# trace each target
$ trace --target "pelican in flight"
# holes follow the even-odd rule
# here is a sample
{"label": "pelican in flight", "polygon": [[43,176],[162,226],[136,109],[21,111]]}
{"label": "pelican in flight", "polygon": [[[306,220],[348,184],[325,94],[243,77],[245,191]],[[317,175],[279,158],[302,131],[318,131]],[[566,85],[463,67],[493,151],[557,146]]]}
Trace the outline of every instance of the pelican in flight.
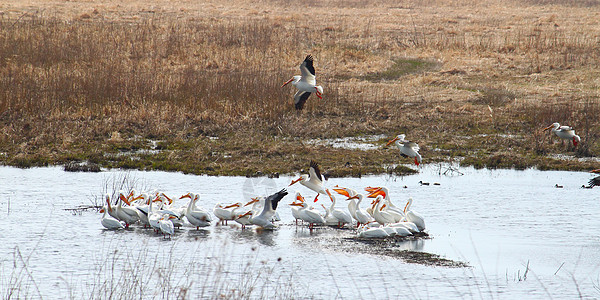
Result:
{"label": "pelican in flight", "polygon": [[[597,176],[589,180],[588,184],[590,188],[593,188],[595,186],[600,186],[600,176]],[[590,171],[590,173],[593,173],[600,174],[600,169],[598,169]]]}
{"label": "pelican in flight", "polygon": [[296,110],[302,110],[306,101],[313,92],[318,98],[322,99],[323,88],[321,86],[317,86],[316,83],[315,70],[313,64],[313,59],[312,55],[307,55],[304,61],[300,65],[301,75],[294,76],[289,80],[284,83],[281,87],[285,86],[291,82],[298,90],[294,96],[294,102]]}
{"label": "pelican in flight", "polygon": [[323,178],[320,172],[319,166],[316,162],[311,160],[310,163],[309,175],[305,174],[301,175],[298,179],[292,181],[289,186],[290,186],[298,182],[301,184],[314,191],[317,192],[314,202],[317,202],[319,194],[326,194],[330,197],[331,201],[334,201],[329,190],[323,187]]}
{"label": "pelican in flight", "polygon": [[265,203],[262,211],[260,214],[252,216],[250,220],[251,223],[264,228],[265,229],[273,229],[277,227],[272,223],[272,219],[275,214],[279,201],[288,194],[287,190],[284,188],[278,192],[269,196],[265,199]]}
{"label": "pelican in flight", "polygon": [[580,142],[580,138],[579,136],[575,134],[575,132],[573,128],[569,126],[562,126],[558,123],[553,123],[553,124],[543,129],[546,130],[550,130],[557,136],[562,139],[572,141],[573,145],[576,146]]}
{"label": "pelican in flight", "polygon": [[410,157],[414,158],[414,161],[417,166],[422,162],[422,157],[418,152],[420,148],[417,143],[405,140],[405,134],[400,134],[393,139],[389,141],[386,145],[387,146],[394,142],[400,151],[401,156],[406,157]]}

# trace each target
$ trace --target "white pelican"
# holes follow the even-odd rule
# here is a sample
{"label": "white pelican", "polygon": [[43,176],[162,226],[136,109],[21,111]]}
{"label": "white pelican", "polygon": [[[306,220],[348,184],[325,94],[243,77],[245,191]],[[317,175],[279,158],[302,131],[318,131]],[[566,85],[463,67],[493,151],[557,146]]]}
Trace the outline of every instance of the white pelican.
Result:
{"label": "white pelican", "polygon": [[316,83],[315,70],[313,64],[313,59],[312,55],[307,55],[305,59],[300,66],[301,76],[296,75],[289,80],[284,83],[281,87],[283,87],[291,82],[298,90],[294,96],[294,102],[296,110],[302,110],[305,103],[310,95],[313,93],[319,98],[322,99],[323,88],[321,86],[317,86]]}
{"label": "white pelican", "polygon": [[398,236],[404,237],[407,236],[412,235],[412,232],[408,229],[406,227],[400,226],[393,226],[393,224],[388,225],[388,227],[395,229],[395,235]]}
{"label": "white pelican", "polygon": [[557,136],[562,139],[572,141],[573,145],[577,146],[578,142],[580,142],[580,136],[576,135],[572,127],[568,126],[562,126],[558,123],[553,123],[553,124],[543,129],[546,130],[551,130]]}
{"label": "white pelican", "polygon": [[106,214],[113,209],[111,208],[110,204],[110,200],[107,194],[107,206],[103,207],[100,211],[103,215],[101,219],[101,224],[106,228],[111,230],[120,229],[124,229],[125,227],[125,222],[117,220],[117,219],[109,215]]}
{"label": "white pelican", "polygon": [[366,224],[374,220],[373,219],[366,211],[365,211],[360,207],[360,203],[362,202],[364,196],[361,194],[357,194],[347,199],[348,200],[358,199],[358,201],[356,204],[356,209],[355,213],[357,222],[358,222],[357,226],[359,226],[362,224]]}
{"label": "white pelican", "polygon": [[[291,207],[292,214],[295,219],[296,227],[298,224],[298,219],[302,220],[304,222],[301,217],[300,212],[302,205],[299,204],[306,202],[305,201],[304,197],[299,193],[301,192],[296,192],[296,200],[292,203],[288,205],[292,206],[292,209]],[[295,202],[295,201],[299,201],[300,202]]]}
{"label": "white pelican", "polygon": [[383,203],[383,199],[381,195],[378,195],[375,201],[376,202],[373,214],[374,219],[380,224],[383,225],[394,223],[396,222],[395,217],[395,216],[391,214],[386,211],[383,211],[382,205]]}
{"label": "white pelican", "polygon": [[231,204],[233,205],[224,206],[220,203],[217,203],[213,209],[213,213],[218,219],[219,217],[219,222],[224,225],[226,225],[228,220],[233,220],[237,217],[236,210],[240,208],[243,204],[238,202],[239,203]]}
{"label": "white pelican", "polygon": [[313,229],[315,224],[320,225],[325,224],[325,220],[324,216],[319,213],[314,207],[310,206],[305,202],[298,203],[292,203],[293,205],[300,206],[300,208],[298,211],[300,218],[304,221],[309,223],[309,229]]}
{"label": "white pelican", "polygon": [[334,218],[337,219],[337,226],[341,228],[344,224],[348,224],[352,225],[353,221],[353,218],[349,212],[340,209],[335,207],[336,203],[336,198],[332,195],[331,194],[332,202],[332,203],[329,209],[329,211]]}
{"label": "white pelican", "polygon": [[395,222],[401,222],[405,217],[403,210],[393,204],[389,195],[389,191],[387,187],[368,187],[364,189],[371,193],[367,197],[371,198],[375,198],[379,195],[382,195],[384,199],[384,204],[382,205],[382,209],[385,208],[387,212],[393,215],[395,219]]}
{"label": "white pelican", "polygon": [[[350,198],[358,194],[357,193],[356,191],[350,188],[348,188],[340,187],[336,185],[336,187],[332,189],[337,192],[337,193],[345,196],[348,198]],[[356,219],[356,201],[352,200],[348,202],[348,210],[352,218]]]}
{"label": "white pelican", "polygon": [[406,217],[407,221],[412,222],[416,225],[419,230],[422,231],[425,229],[425,225],[424,218],[415,212],[409,209],[412,204],[413,199],[410,196],[404,210]]}
{"label": "white pelican", "polygon": [[119,220],[118,218],[116,209],[113,208],[110,202],[110,196],[107,194],[105,194],[105,201],[107,202],[108,214],[112,217],[118,220]]}
{"label": "white pelican", "polygon": [[289,193],[285,190],[287,189],[283,189],[276,193],[269,196],[265,199],[265,203],[263,209],[261,213],[253,216],[250,220],[251,223],[264,228],[265,229],[274,229],[276,226],[272,223],[272,219],[275,214],[279,201]]}
{"label": "white pelican", "polygon": [[358,230],[358,237],[363,238],[380,238],[389,237],[389,235],[386,230],[380,227],[375,227],[369,228],[367,229],[364,224],[363,227],[362,225]]}
{"label": "white pelican", "polygon": [[389,141],[386,145],[387,146],[394,142],[400,151],[401,156],[406,157],[410,157],[414,158],[415,163],[418,167],[422,161],[422,157],[418,152],[420,148],[415,142],[411,142],[404,139],[406,134],[402,134],[397,136],[393,139]]}
{"label": "white pelican", "polygon": [[161,232],[165,235],[169,236],[169,237],[174,234],[174,225],[171,220],[171,218],[175,218],[174,216],[164,215],[159,219],[159,225]]}
{"label": "white pelican", "polygon": [[311,160],[310,163],[309,175],[305,174],[301,175],[298,179],[292,181],[289,186],[290,186],[298,182],[301,184],[314,191],[317,192],[314,202],[317,202],[319,194],[327,194],[333,202],[331,195],[328,189],[323,188],[323,182],[319,167],[316,162]]}
{"label": "white pelican", "polygon": [[324,224],[327,226],[338,226],[339,228],[339,223],[337,219],[331,213],[330,209],[326,207],[324,206],[326,205],[321,204],[321,205],[325,211],[324,220],[325,220]]}
{"label": "white pelican", "polygon": [[236,217],[234,220],[242,226],[242,229],[246,229],[244,228],[249,225],[254,225],[251,223],[251,219],[254,212],[253,210],[250,210],[246,212],[246,213],[238,215]]}
{"label": "white pelican", "polygon": [[210,226],[212,219],[211,215],[205,209],[196,207],[196,203],[199,199],[199,194],[190,193],[187,194],[180,197],[180,199],[185,198],[190,198],[190,202],[189,202],[184,214],[190,223],[196,227],[196,228]]}
{"label": "white pelican", "polygon": [[129,201],[128,200],[124,195],[123,191],[119,191],[119,203],[116,209],[118,219],[125,222],[126,224],[126,228],[127,228],[132,224],[138,221],[139,219],[139,215],[137,211],[137,209],[127,206],[122,206],[123,202],[129,205]]}

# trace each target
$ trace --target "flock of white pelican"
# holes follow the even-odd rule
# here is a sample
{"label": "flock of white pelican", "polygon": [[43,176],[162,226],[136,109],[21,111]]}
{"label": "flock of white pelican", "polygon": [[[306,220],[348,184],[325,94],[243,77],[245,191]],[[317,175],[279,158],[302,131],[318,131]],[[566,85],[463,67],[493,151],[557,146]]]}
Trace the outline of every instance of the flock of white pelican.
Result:
{"label": "flock of white pelican", "polygon": [[[121,190],[112,202],[109,195],[105,195],[105,204],[99,212],[103,213],[100,223],[107,229],[124,229],[134,224],[148,228],[169,238],[175,233],[175,228],[183,226],[185,222],[196,228],[211,226],[214,220],[216,225],[238,222],[244,230],[248,225],[270,230],[277,228],[276,223],[281,220],[277,212],[278,204],[288,193],[285,188],[267,197],[256,197],[245,203],[222,204],[218,203],[212,208],[212,213],[198,205],[200,194],[190,193],[183,195],[179,199],[189,198],[189,202],[182,206],[175,206],[172,198],[161,192],[148,193],[132,191],[128,194]],[[316,162],[311,161],[309,173],[291,181],[290,186],[298,183],[317,193],[313,200],[308,201],[297,191],[293,202],[289,204],[296,226],[301,222],[311,230],[318,226],[329,226],[337,228],[356,228],[358,237],[365,238],[397,236],[408,236],[425,230],[424,218],[411,209],[413,198],[409,198],[404,207],[394,205],[387,187],[366,187],[364,195],[351,188],[336,186],[331,189],[344,197],[348,207],[338,208],[335,195],[331,193],[329,189],[324,187],[323,178]],[[317,205],[319,194],[326,194],[328,205],[322,204]],[[366,207],[362,207],[366,199],[372,200]]]}
{"label": "flock of white pelican", "polygon": [[[357,228],[358,236],[368,238],[373,237],[408,236],[425,230],[425,223],[423,217],[411,210],[413,198],[409,198],[403,208],[394,205],[387,187],[367,187],[365,195],[350,188],[335,186],[332,190],[346,198],[347,210],[337,207],[336,197],[323,185],[323,177],[316,162],[311,161],[309,172],[292,181],[289,186],[299,183],[317,194],[310,203],[297,191],[290,207],[297,226],[299,220],[312,230],[316,226],[325,226]],[[289,193],[284,189],[266,197],[256,197],[246,203],[216,204],[211,213],[197,204],[200,194],[188,193],[179,198],[189,198],[188,204],[180,207],[175,207],[171,198],[160,192],[137,194],[133,191],[127,195],[122,191],[119,192],[115,203],[111,204],[111,198],[106,194],[106,205],[100,210],[103,214],[101,222],[106,229],[122,229],[138,223],[147,228],[151,228],[168,236],[173,235],[176,227],[182,226],[185,220],[195,228],[210,226],[215,216],[217,224],[225,224],[229,221],[238,222],[243,229],[247,226],[255,226],[267,229],[277,228],[276,222],[281,221],[277,212],[278,203]],[[283,87],[290,83],[298,89],[294,97],[295,108],[300,111],[312,93],[322,100],[323,87],[316,85],[316,75],[312,56],[308,55],[300,65],[301,75],[294,76],[282,85]],[[412,158],[418,167],[422,161],[418,144],[407,140],[405,134],[399,134],[385,145],[394,143],[399,150],[401,156]],[[580,138],[571,127],[554,123],[543,130],[549,130],[561,139],[571,141],[575,147],[580,142]],[[332,203],[315,206],[320,194],[326,194]],[[600,176],[589,181],[589,188],[600,184]],[[372,199],[365,209],[361,206],[366,199]]]}

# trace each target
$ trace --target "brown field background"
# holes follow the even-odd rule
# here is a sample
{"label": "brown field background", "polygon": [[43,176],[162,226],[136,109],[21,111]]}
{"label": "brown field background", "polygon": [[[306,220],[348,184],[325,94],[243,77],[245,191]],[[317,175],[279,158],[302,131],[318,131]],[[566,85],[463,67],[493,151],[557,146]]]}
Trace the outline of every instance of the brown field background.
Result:
{"label": "brown field background", "polygon": [[[87,160],[108,167],[173,170],[203,174],[252,174],[259,172],[294,172],[306,167],[309,159],[317,159],[334,175],[357,175],[390,171],[383,166],[399,162],[410,163],[390,147],[367,151],[330,148],[305,142],[310,139],[382,134],[381,145],[400,132],[420,144],[425,163],[461,160],[464,165],[499,167],[587,170],[600,167],[594,158],[600,154],[600,103],[598,92],[600,81],[600,1],[434,1],[106,1],[0,1],[0,162],[25,167]],[[292,102],[293,88],[279,86],[299,71],[298,65],[308,53],[314,56],[318,83],[324,87],[323,101],[311,96],[303,112],[294,111]],[[573,126],[582,139],[577,149],[563,144],[540,130],[553,122]],[[566,154],[577,159],[558,159],[557,154]],[[157,154],[140,151],[153,148],[160,150]],[[160,141],[156,147],[147,141]]]}

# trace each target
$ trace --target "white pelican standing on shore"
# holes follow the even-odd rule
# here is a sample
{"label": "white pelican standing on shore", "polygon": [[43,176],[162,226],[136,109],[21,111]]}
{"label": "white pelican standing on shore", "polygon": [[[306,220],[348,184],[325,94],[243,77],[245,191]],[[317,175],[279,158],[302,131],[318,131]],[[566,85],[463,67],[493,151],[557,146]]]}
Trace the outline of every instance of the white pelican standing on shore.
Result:
{"label": "white pelican standing on shore", "polygon": [[313,59],[312,55],[307,55],[305,59],[300,66],[301,76],[298,75],[294,76],[289,80],[284,83],[281,87],[283,87],[291,82],[298,90],[294,96],[294,102],[296,110],[302,110],[306,101],[313,92],[318,98],[322,99],[323,88],[321,86],[317,86],[316,83],[315,70],[313,64]]}
{"label": "white pelican standing on shore", "polygon": [[292,181],[289,186],[290,186],[298,182],[301,184],[314,191],[318,193],[317,194],[314,200],[315,203],[318,199],[319,194],[327,194],[330,198],[332,202],[333,200],[331,194],[328,189],[324,188],[323,183],[323,178],[320,172],[318,164],[314,161],[311,160],[310,163],[309,175],[305,174],[301,175],[298,179]]}
{"label": "white pelican standing on shore", "polygon": [[558,123],[557,122],[543,129],[545,130],[550,130],[557,136],[562,139],[571,141],[575,147],[580,141],[580,136],[576,135],[573,128],[569,126],[562,126]]}
{"label": "white pelican standing on shore", "polygon": [[400,151],[401,156],[414,158],[414,161],[417,166],[422,162],[422,158],[418,151],[420,149],[417,143],[405,140],[405,134],[400,134],[393,139],[389,141],[386,145],[387,146],[394,142]]}

